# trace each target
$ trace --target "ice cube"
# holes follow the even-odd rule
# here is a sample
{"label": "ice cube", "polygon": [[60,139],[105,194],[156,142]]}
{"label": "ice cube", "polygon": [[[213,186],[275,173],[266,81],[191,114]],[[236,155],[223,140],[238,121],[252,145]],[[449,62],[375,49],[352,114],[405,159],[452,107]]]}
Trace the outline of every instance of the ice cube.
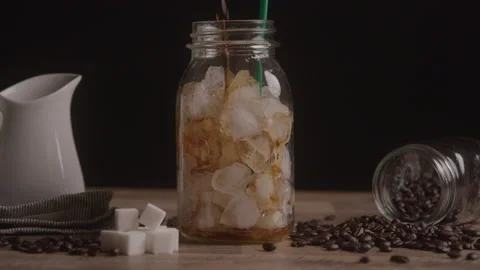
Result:
{"label": "ice cube", "polygon": [[290,115],[290,110],[286,105],[282,104],[280,100],[273,98],[266,97],[261,99],[260,102],[262,104],[263,112],[265,116],[268,120],[272,118],[274,114],[279,113],[286,115]]}
{"label": "ice cube", "polygon": [[214,190],[212,193],[212,202],[224,209],[228,204],[233,197],[232,195],[224,193]]}
{"label": "ice cube", "polygon": [[238,141],[235,145],[236,150],[242,161],[252,170],[257,173],[264,173],[270,171],[270,166],[269,161],[271,157],[272,153],[272,143],[267,134],[263,133],[259,135],[251,138],[249,138]]}
{"label": "ice cube", "polygon": [[[254,178],[255,179],[253,185],[251,186],[252,194],[256,199],[260,209],[265,210],[272,208],[274,203],[278,202],[278,196],[275,189],[272,176],[269,174],[256,174]],[[276,200],[274,202],[272,198]]]}
{"label": "ice cube", "polygon": [[291,176],[291,164],[290,153],[288,149],[285,145],[281,146],[285,149],[282,150],[283,156],[281,162],[281,166],[280,166],[283,176],[285,180],[290,180]]}
{"label": "ice cube", "polygon": [[147,203],[139,219],[139,223],[140,223],[144,225],[148,228],[153,229],[158,228],[161,224],[167,213],[163,210],[150,203]]}
{"label": "ice cube", "polygon": [[249,176],[251,176],[251,171],[248,167],[243,164],[239,163],[234,163],[234,164],[219,170],[215,172],[212,179],[212,183],[213,189],[226,194],[234,195],[240,191],[244,191],[245,187],[249,181]]}
{"label": "ice cube", "polygon": [[255,198],[245,194],[240,194],[232,199],[227,206],[220,219],[220,223],[227,226],[240,229],[248,229],[254,226],[259,220],[261,215],[256,202]]}
{"label": "ice cube", "polygon": [[222,135],[220,132],[220,125],[217,119],[206,118],[201,120],[193,120],[186,124],[184,130],[184,152],[195,158],[196,162],[195,167],[191,170],[207,172],[216,170],[218,160],[222,154]]}
{"label": "ice cube", "polygon": [[260,93],[258,84],[253,84],[255,85],[249,85],[241,87],[237,89],[233,92],[229,94],[227,101],[227,105],[229,108],[233,108],[244,105],[244,103],[253,102],[257,101],[257,103],[260,97]]}
{"label": "ice cube", "polygon": [[[223,97],[223,93],[225,88],[225,70],[223,66],[210,66],[207,70],[204,80],[202,82],[204,83],[207,88],[218,89],[219,94],[221,92]],[[234,76],[232,72],[229,72],[230,78]],[[214,93],[217,92],[217,91],[213,91]],[[221,89],[222,91],[219,90]]]}
{"label": "ice cube", "polygon": [[138,209],[134,208],[122,208],[118,209],[115,209],[114,217],[115,223],[115,229],[121,231],[125,231],[134,230],[138,228],[139,213]]}
{"label": "ice cube", "polygon": [[231,135],[234,140],[236,140],[247,137],[251,137],[261,133],[263,129],[263,122],[261,118],[255,112],[250,106],[246,106],[242,107],[238,107],[234,108],[230,111],[230,125]]}
{"label": "ice cube", "polygon": [[223,136],[222,139],[221,145],[222,149],[222,153],[220,157],[218,162],[219,168],[223,168],[228,166],[236,162],[240,159],[237,153],[236,152],[234,145],[235,144],[232,138],[228,136]]}
{"label": "ice cube", "polygon": [[223,88],[215,87],[208,87],[205,83],[201,82],[194,83],[186,83],[182,92],[182,109],[184,112],[187,119],[195,119],[193,120],[201,119],[207,116],[217,115],[223,105],[224,93]]}
{"label": "ice cube", "polygon": [[273,212],[269,212],[262,216],[262,217],[255,226],[262,229],[271,229],[282,228],[287,226],[287,220],[285,216],[279,211],[275,211]]}
{"label": "ice cube", "polygon": [[253,85],[255,82],[254,78],[253,78],[248,70],[241,70],[239,71],[238,71],[231,83],[228,89],[228,93],[230,93],[241,87],[249,85]]}
{"label": "ice cube", "polygon": [[203,229],[208,229],[216,226],[219,222],[222,212],[221,208],[217,205],[213,203],[212,196],[212,192],[206,192],[202,194],[200,208],[197,214],[197,228],[202,230]]}
{"label": "ice cube", "polygon": [[278,144],[283,144],[287,143],[290,139],[292,128],[292,119],[290,116],[280,113],[275,113],[272,118],[267,120],[267,129],[271,139]]}
{"label": "ice cube", "polygon": [[145,253],[146,241],[146,233],[138,231],[131,231],[127,232],[119,232],[113,237],[115,238],[114,242],[120,250],[120,254],[129,256],[133,256],[142,255]]}
{"label": "ice cube", "polygon": [[266,81],[269,88],[268,88],[271,93],[274,97],[279,98],[281,93],[281,86],[276,76],[269,71],[267,70],[264,71],[265,79]]}
{"label": "ice cube", "polygon": [[293,194],[294,194],[291,186],[290,181],[283,179],[285,178],[279,178],[281,179],[276,179],[275,184],[275,190],[279,197],[279,205],[281,209],[285,216],[287,216],[291,214],[293,214],[293,206],[292,208],[293,200]]}

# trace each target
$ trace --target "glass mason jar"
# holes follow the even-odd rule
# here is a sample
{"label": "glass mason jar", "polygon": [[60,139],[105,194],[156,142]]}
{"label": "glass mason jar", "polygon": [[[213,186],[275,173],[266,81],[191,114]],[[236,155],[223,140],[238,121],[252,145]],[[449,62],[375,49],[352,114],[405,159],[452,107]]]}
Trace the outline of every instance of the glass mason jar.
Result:
{"label": "glass mason jar", "polygon": [[230,20],[226,21],[201,21],[193,23],[192,43],[186,46],[191,49],[191,60],[181,79],[177,99],[177,160],[178,218],[180,231],[188,239],[206,242],[254,243],[268,241],[280,241],[287,237],[293,227],[294,217],[293,136],[292,132],[293,116],[292,98],[287,79],[281,67],[275,58],[275,48],[279,45],[272,38],[275,31],[273,21],[251,20]]}
{"label": "glass mason jar", "polygon": [[408,144],[393,151],[385,156],[376,169],[373,179],[373,194],[377,207],[384,217],[391,220],[396,219],[410,223],[424,222],[428,224],[443,223],[463,224],[475,221],[480,217],[480,143],[474,139],[458,137],[454,138],[444,138],[416,144]]}

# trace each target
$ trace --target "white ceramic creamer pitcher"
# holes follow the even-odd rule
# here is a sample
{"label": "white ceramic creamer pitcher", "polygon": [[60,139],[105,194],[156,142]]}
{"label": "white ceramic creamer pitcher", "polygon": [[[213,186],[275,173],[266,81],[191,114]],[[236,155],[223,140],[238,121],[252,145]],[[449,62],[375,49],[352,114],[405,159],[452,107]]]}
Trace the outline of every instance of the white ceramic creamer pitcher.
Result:
{"label": "white ceramic creamer pitcher", "polygon": [[0,92],[0,205],[15,205],[48,198],[64,194],[83,192],[85,190],[82,172],[78,158],[71,127],[70,107],[73,94],[82,77],[76,74],[46,74],[27,79]]}

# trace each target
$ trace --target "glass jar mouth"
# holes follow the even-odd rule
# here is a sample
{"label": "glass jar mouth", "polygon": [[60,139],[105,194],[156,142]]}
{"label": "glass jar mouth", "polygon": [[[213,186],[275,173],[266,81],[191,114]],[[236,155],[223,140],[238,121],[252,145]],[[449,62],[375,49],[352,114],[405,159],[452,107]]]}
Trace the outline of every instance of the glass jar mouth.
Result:
{"label": "glass jar mouth", "polygon": [[220,46],[229,47],[233,49],[240,49],[263,50],[278,47],[279,43],[274,41],[272,37],[276,30],[274,27],[274,20],[255,20],[236,20],[196,21],[192,23],[192,32],[190,36],[192,40],[191,44],[187,44],[187,48],[193,49],[200,48],[215,48]]}
{"label": "glass jar mouth", "polygon": [[272,33],[276,31],[273,20],[261,20],[255,19],[249,20],[243,19],[245,20],[214,20],[194,21],[192,24],[192,32],[191,36],[199,32],[217,33],[226,32],[251,31],[262,33]]}
{"label": "glass jar mouth", "polygon": [[[439,222],[444,218],[453,210],[456,198],[456,188],[455,181],[458,176],[458,173],[452,161],[435,149],[429,146],[416,144],[411,144],[396,149],[384,157],[377,167],[374,174],[372,182],[372,188],[374,200],[377,208],[384,217],[389,220],[399,219],[403,222],[414,224],[422,222],[429,224],[435,224]],[[390,185],[394,178],[390,173],[392,168],[399,160],[409,153],[416,153],[421,160],[428,162],[437,178],[439,184],[441,188],[438,203],[428,217],[419,219],[415,221],[408,221],[400,219],[401,213],[394,203],[394,198],[390,189]],[[423,174],[423,168],[419,171]]]}

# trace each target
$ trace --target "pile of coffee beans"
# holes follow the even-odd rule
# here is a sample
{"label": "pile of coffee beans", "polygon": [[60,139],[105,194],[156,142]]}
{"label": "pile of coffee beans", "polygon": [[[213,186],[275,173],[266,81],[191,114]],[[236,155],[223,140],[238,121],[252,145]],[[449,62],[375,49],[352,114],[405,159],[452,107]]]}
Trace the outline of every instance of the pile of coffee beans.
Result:
{"label": "pile of coffee beans", "polygon": [[75,238],[71,236],[53,237],[44,237],[34,241],[24,239],[18,236],[9,236],[11,237],[0,236],[0,247],[7,248],[11,250],[34,254],[45,253],[65,252],[73,256],[96,256],[100,249],[100,241],[97,237],[79,238]]}
{"label": "pile of coffee beans", "polygon": [[[7,248],[11,250],[34,254],[63,252],[73,256],[88,256],[93,257],[100,253],[101,247],[99,236],[79,237],[70,236],[44,237],[37,240],[26,240],[19,236],[9,236],[9,237],[0,235],[0,248]],[[176,217],[173,217],[164,222],[169,227],[176,227],[178,222]],[[109,256],[119,256],[120,250],[116,248],[104,253]]]}
{"label": "pile of coffee beans", "polygon": [[396,194],[393,200],[394,205],[400,213],[399,219],[406,222],[413,222],[428,219],[433,212],[439,201],[441,193],[441,188],[436,177],[429,175],[425,175],[416,181],[408,180],[404,180],[403,185],[397,189],[391,191]]}
{"label": "pile of coffee beans", "polygon": [[[403,180],[402,185],[392,190],[393,195],[393,203],[399,214],[398,216],[399,220],[406,222],[418,222],[430,218],[436,207],[438,205],[441,194],[441,187],[439,184],[437,175],[424,174],[419,180]],[[461,210],[456,207],[448,216],[443,219],[441,223],[445,224],[449,223],[453,223],[457,220]]]}
{"label": "pile of coffee beans", "polygon": [[[458,226],[446,224],[434,225],[429,226],[424,223],[417,225],[403,223],[399,220],[389,221],[380,216],[362,216],[349,219],[338,225],[329,224],[324,220],[317,219],[304,222],[298,222],[295,227],[290,236],[292,247],[319,246],[329,251],[340,250],[361,253],[365,253],[375,247],[381,252],[391,252],[395,248],[402,248],[431,251],[439,253],[448,253],[450,257],[455,258],[461,250],[480,250],[480,231],[471,229],[466,226]],[[401,260],[396,257],[391,260]]]}

